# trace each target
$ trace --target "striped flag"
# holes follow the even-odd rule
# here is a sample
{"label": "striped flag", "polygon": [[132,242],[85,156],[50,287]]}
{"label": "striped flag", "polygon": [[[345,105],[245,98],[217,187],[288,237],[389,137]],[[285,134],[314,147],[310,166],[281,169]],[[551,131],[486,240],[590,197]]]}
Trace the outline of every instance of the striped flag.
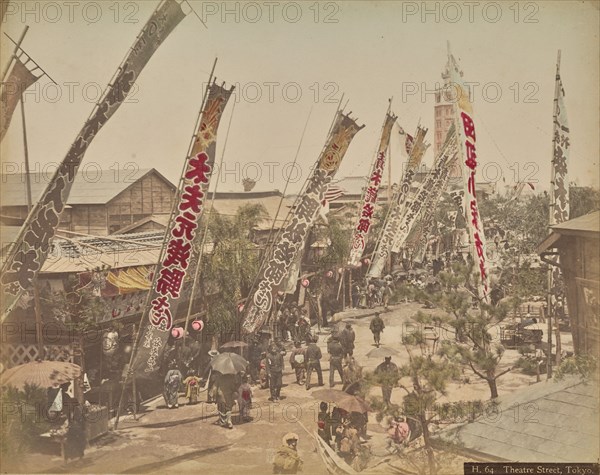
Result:
{"label": "striped flag", "polygon": [[335,184],[331,184],[328,189],[325,193],[324,198],[322,202],[323,206],[330,202],[334,201],[340,198],[346,194],[346,190]]}

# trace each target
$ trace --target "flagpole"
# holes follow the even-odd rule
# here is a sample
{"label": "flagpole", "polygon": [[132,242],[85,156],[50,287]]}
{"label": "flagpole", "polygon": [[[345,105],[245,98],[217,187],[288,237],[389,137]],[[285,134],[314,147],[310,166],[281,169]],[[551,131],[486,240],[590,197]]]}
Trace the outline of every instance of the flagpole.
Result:
{"label": "flagpole", "polygon": [[133,372],[132,366],[135,361],[140,335],[144,327],[143,322],[150,305],[154,288],[158,279],[158,272],[160,264],[162,260],[168,239],[168,233],[173,223],[177,208],[178,203],[178,199],[183,188],[185,172],[188,164],[188,159],[193,149],[194,143],[198,134],[198,130],[207,96],[213,77],[214,72],[217,62],[217,58],[215,58],[209,77],[195,125],[194,133],[191,139],[183,166],[176,194],[173,200],[169,221],[165,229],[165,233],[159,256],[159,260],[156,265],[151,285],[143,307],[140,319],[140,323],[137,329],[137,334],[134,335],[133,346],[127,372],[123,384],[120,397],[114,424],[114,430],[118,429],[118,424],[120,415],[121,405],[129,377]]}
{"label": "flagpole", "polygon": [[[31,69],[31,73],[34,70],[39,69],[42,73],[42,75],[38,77],[38,79],[45,75],[51,81],[56,85],[58,84],[54,81],[54,80],[36,61],[22,48],[20,48],[22,53],[27,57],[27,59],[26,63],[30,61],[35,65],[35,68]],[[9,35],[4,32],[4,35],[12,42],[16,45],[17,45],[17,41],[16,43]]]}
{"label": "flagpole", "polygon": [[4,83],[7,75],[14,61],[17,57],[17,53],[20,48],[21,43],[22,43],[27,32],[30,26],[26,25],[19,39],[15,44],[15,48],[13,53],[11,57],[2,74],[1,82]]}
{"label": "flagpole", "polygon": [[[549,265],[547,273],[547,329],[547,371],[547,379],[552,378],[552,363],[551,359],[552,351],[552,324],[553,310],[552,299],[553,277],[553,267]],[[554,216],[555,208],[555,196],[554,189],[555,177],[554,154],[556,147],[556,134],[553,133],[552,143],[551,160],[552,167],[551,168],[550,199],[548,223],[550,228],[555,222]],[[557,57],[555,83],[555,91],[553,107],[553,128],[556,127],[556,123],[558,115],[558,95],[560,92],[560,70],[561,50],[558,50]]]}
{"label": "flagpole", "polygon": [[[22,120],[23,143],[24,149],[24,160],[26,180],[27,208],[29,213],[33,205],[32,202],[32,197],[30,177],[30,171],[28,149],[28,145],[26,129],[26,123],[24,101],[22,95],[20,101]],[[33,285],[34,307],[36,326],[36,341],[38,348],[38,356],[40,359],[44,359],[44,348],[42,330],[42,322],[40,298],[39,291],[36,278]]]}
{"label": "flagpole", "polygon": [[214,211],[214,204],[221,174],[222,166],[229,134],[231,124],[235,108],[235,101],[234,101],[222,152],[218,170],[216,183],[213,192],[211,200],[211,206],[209,210],[201,243],[198,255],[190,297],[184,327],[183,339],[185,343],[189,319],[191,314],[194,296],[197,290],[197,284],[201,266],[202,258],[204,253],[204,249],[209,227],[210,219]]}

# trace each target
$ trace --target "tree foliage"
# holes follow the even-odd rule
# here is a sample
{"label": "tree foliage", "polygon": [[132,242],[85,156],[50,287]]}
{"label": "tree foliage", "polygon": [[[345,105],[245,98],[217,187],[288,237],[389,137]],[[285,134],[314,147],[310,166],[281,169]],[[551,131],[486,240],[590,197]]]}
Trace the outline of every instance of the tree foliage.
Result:
{"label": "tree foliage", "polygon": [[47,397],[46,390],[34,385],[26,385],[22,391],[10,386],[1,389],[1,403],[6,412],[3,416],[0,444],[0,452],[4,460],[17,460],[19,456],[31,449],[40,434],[48,431],[50,427],[47,411]]}
{"label": "tree foliage", "polygon": [[438,469],[431,441],[431,431],[430,427],[438,418],[438,410],[440,406],[437,402],[440,397],[446,395],[447,386],[450,381],[459,379],[460,373],[459,367],[444,356],[434,353],[429,339],[424,330],[428,326],[441,324],[439,318],[419,312],[411,318],[411,331],[403,336],[402,342],[408,353],[409,361],[398,368],[401,379],[400,387],[407,393],[403,402],[405,415],[414,418],[419,421],[423,433],[424,447],[427,463],[427,472],[431,475],[438,473]]}
{"label": "tree foliage", "polygon": [[238,209],[234,216],[223,216],[213,210],[209,223],[209,236],[214,245],[212,253],[204,256],[202,262],[201,276],[202,294],[206,297],[207,320],[207,328],[212,334],[227,333],[234,330],[238,316],[237,303],[243,295],[247,295],[259,270],[259,249],[251,240],[253,231],[257,224],[269,217],[263,205],[257,204],[246,204]]}

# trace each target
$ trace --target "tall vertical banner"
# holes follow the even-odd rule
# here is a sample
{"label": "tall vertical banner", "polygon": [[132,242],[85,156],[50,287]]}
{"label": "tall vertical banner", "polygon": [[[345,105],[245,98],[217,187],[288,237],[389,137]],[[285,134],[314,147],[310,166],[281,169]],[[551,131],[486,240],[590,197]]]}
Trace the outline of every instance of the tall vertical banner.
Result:
{"label": "tall vertical banner", "polygon": [[455,136],[452,128],[448,134],[443,147],[435,161],[433,167],[419,187],[416,193],[412,195],[406,200],[405,207],[405,211],[400,220],[398,225],[395,230],[391,248],[393,252],[399,252],[403,246],[408,236],[419,217],[425,210],[434,209],[440,197],[448,182],[451,170],[457,154]]}
{"label": "tall vertical banner", "polygon": [[102,127],[122,104],[132,88],[135,81],[153,54],[167,37],[186,15],[175,0],[165,0],[154,12],[138,36],[127,57],[121,65],[112,83],[96,106],[53,176],[40,200],[33,208],[27,218],[16,241],[3,265],[1,281],[2,291],[2,319],[4,319],[21,295],[32,285],[48,254],[50,242],[56,231],[78,169],[86,152],[92,141]]}
{"label": "tall vertical banner", "polygon": [[559,72],[557,69],[556,82],[556,111],[554,119],[553,144],[552,175],[552,224],[557,224],[565,221],[569,219],[568,172],[568,163],[570,144],[570,135],[566,108],[564,102],[565,93],[560,76]]}
{"label": "tall vertical banner", "polygon": [[16,58],[8,78],[2,85],[2,91],[0,95],[0,142],[3,140],[11,121],[15,109],[17,105],[22,98],[24,91],[36,82],[41,76],[34,75],[27,65],[18,58]]}
{"label": "tall vertical banner", "polygon": [[143,309],[149,312],[132,368],[138,376],[146,377],[151,376],[160,369],[160,356],[173,324],[178,304],[181,300],[186,275],[194,275],[195,266],[199,265],[199,254],[201,250],[202,233],[198,229],[200,218],[204,208],[203,198],[207,195],[216,155],[216,138],[219,124],[226,105],[234,89],[226,89],[213,82],[210,86],[205,105],[201,116],[199,128],[179,187],[176,214],[170,221],[170,228],[165,236],[166,242],[157,267],[150,298],[150,308]]}
{"label": "tall vertical banner", "polygon": [[356,121],[338,111],[335,122],[324,149],[317,162],[313,173],[308,181],[306,189],[296,204],[293,215],[289,223],[285,228],[267,263],[261,271],[257,287],[248,304],[242,327],[246,333],[255,333],[265,322],[273,305],[273,295],[290,271],[292,265],[302,251],[309,231],[318,213],[330,182],[337,171],[354,135],[365,126],[357,126]]}
{"label": "tall vertical banner", "polygon": [[409,157],[402,179],[401,185],[393,195],[389,209],[373,256],[372,261],[367,273],[367,277],[381,277],[387,261],[392,251],[392,246],[395,235],[400,225],[401,220],[405,210],[405,206],[415,174],[429,145],[424,140],[428,129],[418,127],[414,138],[407,134],[406,147]]}
{"label": "tall vertical banner", "polygon": [[453,106],[459,153],[459,160],[463,163],[464,201],[464,208],[467,225],[469,232],[472,256],[479,269],[480,280],[478,292],[481,299],[488,302],[489,283],[486,260],[486,244],[483,223],[480,217],[476,195],[476,172],[478,163],[476,145],[476,132],[473,117],[473,109],[469,94],[469,89],[462,79],[458,64],[453,56],[449,54],[447,69],[456,94]]}
{"label": "tall vertical banner", "polygon": [[373,217],[381,181],[384,172],[386,157],[388,151],[391,133],[394,123],[398,117],[388,112],[385,119],[379,144],[378,149],[369,179],[368,185],[365,190],[358,218],[356,222],[352,239],[348,265],[353,266],[358,266],[366,245],[369,231]]}
{"label": "tall vertical banner", "polygon": [[[551,175],[551,194],[550,225],[559,224],[569,219],[568,166],[570,143],[570,134],[566,109],[564,101],[565,93],[560,75],[560,65],[557,64],[554,105],[553,136],[553,151]],[[556,315],[555,307],[564,295],[562,275],[559,266],[553,266],[550,271],[549,285],[550,299],[548,310],[551,316]]]}

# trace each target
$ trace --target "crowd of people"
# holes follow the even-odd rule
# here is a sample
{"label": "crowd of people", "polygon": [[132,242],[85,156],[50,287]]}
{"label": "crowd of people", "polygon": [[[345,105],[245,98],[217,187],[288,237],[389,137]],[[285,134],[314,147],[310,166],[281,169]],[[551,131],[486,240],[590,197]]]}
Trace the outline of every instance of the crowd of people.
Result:
{"label": "crowd of people", "polygon": [[358,471],[365,469],[365,463],[368,458],[368,449],[361,443],[361,438],[366,440],[367,424],[368,420],[366,414],[355,412],[349,413],[340,407],[332,406],[326,402],[321,402],[318,415],[318,435],[328,445],[348,464]]}
{"label": "crowd of people", "polygon": [[[167,408],[176,409],[179,405],[179,392],[183,390],[190,405],[199,403],[201,391],[207,391],[206,402],[216,404],[218,413],[216,424],[227,429],[233,429],[232,413],[234,406],[238,406],[240,423],[253,421],[250,412],[256,389],[268,391],[268,401],[276,402],[286,398],[282,393],[283,375],[287,368],[292,370],[292,382],[308,391],[315,386],[325,386],[322,364],[323,357],[329,359],[328,388],[338,388],[350,395],[359,395],[365,380],[362,367],[354,357],[356,334],[351,322],[331,323],[325,349],[318,345],[319,335],[312,330],[305,310],[293,304],[280,307],[278,312],[277,325],[274,330],[261,332],[251,336],[243,347],[247,365],[236,374],[222,374],[211,369],[212,362],[220,353],[212,349],[203,360],[195,339],[184,345],[176,343],[170,351],[171,361],[164,376],[164,397]],[[321,401],[316,432],[337,455],[357,471],[364,470],[369,458],[369,450],[367,444],[367,412],[347,412],[335,403]],[[273,473],[296,473],[303,465],[297,451],[298,434],[290,433],[285,435],[273,461]],[[392,390],[399,380],[399,370],[388,355],[374,370],[375,381],[381,386],[384,407],[390,409]],[[409,439],[410,429],[404,420],[394,419],[389,423],[387,448],[390,453],[398,453]],[[369,328],[373,335],[374,346],[380,347],[385,324],[378,311],[369,321]],[[387,279],[385,285],[375,286],[383,304],[389,303],[386,297],[394,285]],[[380,301],[373,289],[366,289],[373,294],[374,303]]]}

